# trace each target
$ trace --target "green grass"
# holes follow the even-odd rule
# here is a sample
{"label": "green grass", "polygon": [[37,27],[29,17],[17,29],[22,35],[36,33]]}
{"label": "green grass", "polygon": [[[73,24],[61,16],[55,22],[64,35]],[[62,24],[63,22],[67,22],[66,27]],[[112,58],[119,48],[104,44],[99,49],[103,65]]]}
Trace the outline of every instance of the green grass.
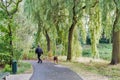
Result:
{"label": "green grass", "polygon": [[[102,59],[110,61],[111,60],[112,50],[112,44],[100,44],[97,46],[99,53],[99,57]],[[83,48],[82,56],[85,57],[91,57],[92,53],[90,46],[91,45],[84,45]]]}
{"label": "green grass", "polygon": [[24,62],[19,62],[18,65],[18,69],[17,73],[19,74],[22,73],[26,73],[28,71],[32,72],[31,71],[32,67],[30,63]]}
{"label": "green grass", "polygon": [[103,62],[91,62],[87,63],[73,62],[61,62],[62,65],[66,65],[67,66],[71,69],[79,74],[84,73],[82,72],[86,73],[89,72],[95,74],[97,74],[108,77],[109,79],[110,80],[120,80],[120,66],[119,68],[120,64],[118,65],[116,65],[112,66],[114,65],[109,65],[109,63]]}
{"label": "green grass", "polygon": [[[17,65],[17,74],[25,73],[29,72],[30,74],[32,71],[32,67],[30,63],[24,62],[18,62]],[[0,68],[0,72],[8,72],[12,73],[12,66],[10,69],[9,65],[6,65],[3,69],[3,67]]]}
{"label": "green grass", "polygon": [[108,60],[108,61],[111,60],[112,52],[112,44],[99,44],[98,46],[99,54],[101,59]]}

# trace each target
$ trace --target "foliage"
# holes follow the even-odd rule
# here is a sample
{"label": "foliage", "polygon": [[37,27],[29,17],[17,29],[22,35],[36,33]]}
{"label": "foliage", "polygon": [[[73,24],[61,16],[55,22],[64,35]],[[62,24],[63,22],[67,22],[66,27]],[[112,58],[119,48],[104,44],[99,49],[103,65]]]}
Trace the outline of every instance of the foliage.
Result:
{"label": "foliage", "polygon": [[26,56],[24,54],[22,59],[26,59],[27,58],[28,60],[32,60],[30,59],[35,60],[37,59],[37,55],[33,52],[29,52]]}
{"label": "foliage", "polygon": [[6,64],[3,70],[3,72],[11,72],[12,70],[9,64]]}
{"label": "foliage", "polygon": [[23,50],[15,49],[14,50],[14,55],[13,60],[17,60],[17,61],[21,59]]}
{"label": "foliage", "polygon": [[[19,8],[18,4],[23,0],[1,0],[0,3],[0,53],[7,53],[11,52],[12,53],[8,55],[12,55],[13,59],[18,59],[22,56],[27,59],[32,58],[33,53],[34,52],[30,53],[29,52],[34,45],[34,49],[36,45],[40,44],[41,48],[45,51],[44,52],[46,56],[48,54],[47,47],[47,43],[48,41],[46,37],[46,33],[47,33],[50,39],[50,51],[52,51],[54,55],[58,54],[65,55],[70,51],[68,50],[71,45],[69,47],[69,32],[70,32],[70,36],[73,35],[71,38],[72,47],[70,48],[72,51],[72,56],[77,56],[81,55],[82,48],[81,43],[85,45],[86,39],[91,46],[91,50],[84,50],[83,48],[83,52],[82,55],[87,56],[91,56],[95,58],[103,58],[108,60],[112,59],[110,58],[111,54],[111,50],[104,50],[104,48],[99,47],[99,42],[108,40],[112,41],[113,33],[111,32],[116,32],[120,30],[119,25],[120,19],[116,19],[120,17],[119,16],[120,11],[119,4],[119,0],[24,0],[24,1],[20,6],[20,11],[16,14]],[[58,52],[56,47],[60,45],[62,45],[62,49]],[[70,31],[71,28],[73,31],[73,34],[71,30],[71,33]],[[116,11],[118,11],[118,15],[117,13]],[[116,36],[118,35],[113,35]]]}
{"label": "foliage", "polygon": [[76,27],[74,31],[75,31],[74,34],[73,40],[72,53],[72,57],[76,57],[76,58],[81,56],[82,50],[81,44],[79,40],[80,35],[79,34],[79,27]]}
{"label": "foliage", "polygon": [[[0,20],[0,27],[1,25],[0,30],[1,32],[0,33],[2,37],[3,41],[1,39],[0,41],[1,44],[4,44],[5,42],[5,46],[1,48],[4,50],[6,50],[1,52],[3,53],[9,53],[10,57],[15,57],[13,55],[14,53],[13,52],[14,48],[13,43],[15,37],[14,32],[16,30],[17,24],[16,26],[14,18],[16,11],[17,13],[19,4],[22,0],[13,0],[15,1],[11,0],[1,0],[0,3],[0,13],[1,11],[0,15],[1,19]],[[10,62],[8,63],[11,64],[12,58],[9,58],[9,61],[6,63]]]}
{"label": "foliage", "polygon": [[[110,44],[101,44],[97,45],[97,47],[99,52],[99,56],[101,56],[98,58],[110,61],[111,59],[112,53],[111,55],[112,51],[112,45]],[[90,45],[83,45],[82,56],[85,57],[92,57],[92,53],[90,47]]]}
{"label": "foliage", "polygon": [[0,65],[2,65],[9,64],[10,60],[11,57],[9,53],[0,53]]}
{"label": "foliage", "polygon": [[91,57],[91,50],[90,49],[86,49],[82,51],[82,56],[85,57]]}
{"label": "foliage", "polygon": [[110,43],[110,39],[102,38],[99,40],[99,43]]}
{"label": "foliage", "polygon": [[100,56],[100,58],[106,60],[110,61],[111,60],[112,52],[112,45],[110,44],[99,44],[98,47],[99,52]]}

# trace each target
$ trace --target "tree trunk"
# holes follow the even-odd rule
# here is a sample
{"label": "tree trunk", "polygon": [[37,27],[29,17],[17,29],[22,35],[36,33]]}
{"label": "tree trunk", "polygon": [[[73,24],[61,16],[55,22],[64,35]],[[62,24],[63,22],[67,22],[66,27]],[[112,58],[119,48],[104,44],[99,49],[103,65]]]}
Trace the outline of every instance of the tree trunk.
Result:
{"label": "tree trunk", "polygon": [[72,55],[72,50],[71,52],[72,48],[72,41],[73,33],[76,23],[77,23],[75,11],[75,0],[74,0],[73,13],[73,21],[71,26],[69,30],[68,39],[68,48],[67,61],[71,61]]}
{"label": "tree trunk", "polygon": [[[120,27],[118,24],[119,24],[119,21],[120,21],[120,12],[118,8],[116,8],[116,17],[114,22],[114,25],[113,25],[113,50],[112,50],[112,59],[110,64],[114,65],[120,63],[120,30],[118,29],[118,30],[116,28]],[[117,31],[116,30],[117,30]]]}
{"label": "tree trunk", "polygon": [[113,44],[112,57],[111,64],[115,65],[116,64],[120,63],[120,31],[116,31],[118,32],[114,32],[113,35]]}
{"label": "tree trunk", "polygon": [[40,20],[38,23],[38,27],[36,39],[36,45],[38,45],[40,40],[40,35],[41,27],[40,29],[41,25]]}
{"label": "tree trunk", "polygon": [[12,32],[10,24],[10,21],[8,25],[9,33],[9,50],[11,58],[10,59],[10,66],[12,63],[13,51],[13,45],[12,36]]}
{"label": "tree trunk", "polygon": [[51,48],[50,47],[50,38],[47,32],[47,30],[45,30],[47,43],[47,48],[48,52],[49,52]]}

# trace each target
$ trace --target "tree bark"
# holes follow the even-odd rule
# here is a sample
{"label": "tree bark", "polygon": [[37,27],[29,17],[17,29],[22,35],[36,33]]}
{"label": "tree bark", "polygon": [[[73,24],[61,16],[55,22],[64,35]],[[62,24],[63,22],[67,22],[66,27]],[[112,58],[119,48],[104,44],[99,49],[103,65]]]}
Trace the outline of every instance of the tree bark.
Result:
{"label": "tree bark", "polygon": [[75,0],[74,0],[73,13],[73,19],[72,24],[69,30],[68,39],[68,48],[67,61],[71,61],[72,55],[72,50],[71,52],[72,48],[72,41],[73,33],[76,23],[77,23],[75,11]]}
{"label": "tree bark", "polygon": [[114,32],[113,35],[113,44],[112,57],[111,64],[114,65],[120,63],[120,31],[116,31],[118,32]]}
{"label": "tree bark", "polygon": [[[113,26],[113,45],[112,56],[111,63],[110,64],[114,65],[120,63],[120,30],[118,29],[119,30],[115,29],[120,26],[118,26],[120,19],[120,12],[118,8],[116,8],[116,16]],[[116,32],[116,30],[117,30],[117,31]]]}
{"label": "tree bark", "polygon": [[12,63],[13,51],[13,43],[12,36],[12,32],[10,22],[10,20],[8,25],[9,33],[9,51],[11,56],[10,61],[10,66]]}
{"label": "tree bark", "polygon": [[47,43],[47,48],[48,52],[49,52],[51,48],[50,47],[50,38],[48,34],[47,30],[45,30]]}

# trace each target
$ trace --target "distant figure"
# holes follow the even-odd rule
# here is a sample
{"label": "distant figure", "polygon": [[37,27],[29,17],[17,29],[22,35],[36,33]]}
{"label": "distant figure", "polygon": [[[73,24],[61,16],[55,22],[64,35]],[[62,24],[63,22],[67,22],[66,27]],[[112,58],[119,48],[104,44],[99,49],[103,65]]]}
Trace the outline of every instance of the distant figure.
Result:
{"label": "distant figure", "polygon": [[58,65],[58,57],[56,56],[55,55],[53,59],[55,64],[56,62]]}
{"label": "distant figure", "polygon": [[42,64],[42,60],[40,58],[43,53],[43,52],[39,45],[38,46],[35,50],[35,52],[37,55],[38,59],[38,63],[41,62]]}

